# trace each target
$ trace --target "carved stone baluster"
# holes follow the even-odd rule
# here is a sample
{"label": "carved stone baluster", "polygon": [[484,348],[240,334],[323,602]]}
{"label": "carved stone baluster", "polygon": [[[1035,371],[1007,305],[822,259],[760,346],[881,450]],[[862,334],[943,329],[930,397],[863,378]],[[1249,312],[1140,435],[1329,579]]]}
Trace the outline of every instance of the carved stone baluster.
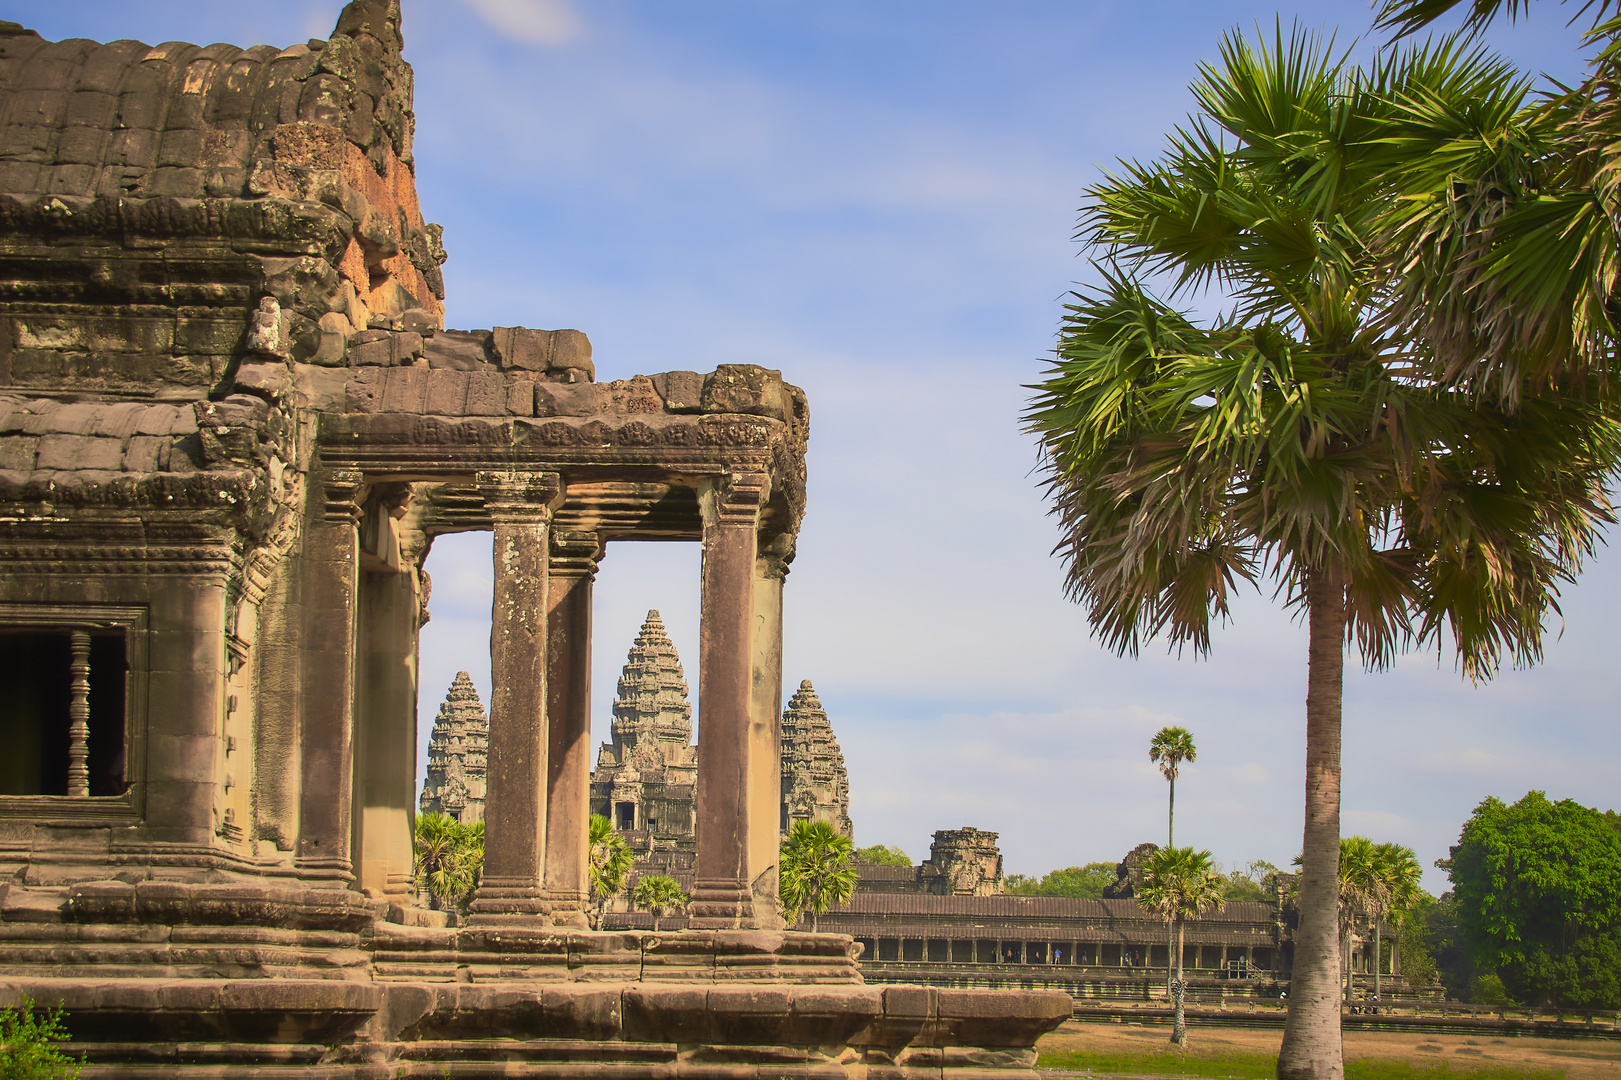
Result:
{"label": "carved stone baluster", "polygon": [[67,793],[71,797],[89,797],[88,744],[90,647],[90,634],[83,630],[73,630],[71,634],[69,759]]}

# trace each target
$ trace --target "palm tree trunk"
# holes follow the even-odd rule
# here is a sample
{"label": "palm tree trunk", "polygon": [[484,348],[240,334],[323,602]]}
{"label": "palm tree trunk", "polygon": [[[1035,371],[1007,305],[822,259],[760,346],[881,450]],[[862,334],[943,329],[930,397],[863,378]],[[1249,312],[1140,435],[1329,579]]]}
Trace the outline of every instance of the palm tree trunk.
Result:
{"label": "palm tree trunk", "polygon": [[1187,1041],[1187,1033],[1185,1017],[1185,984],[1183,980],[1183,972],[1182,955],[1184,950],[1185,924],[1184,920],[1178,918],[1175,923],[1177,948],[1176,979],[1180,993],[1173,993],[1174,1011],[1172,1043],[1185,1048]]}
{"label": "palm tree trunk", "polygon": [[1375,923],[1374,934],[1374,958],[1375,992],[1374,996],[1376,1000],[1380,999],[1382,984],[1382,929],[1383,921],[1382,913]]}
{"label": "palm tree trunk", "polygon": [[[1170,952],[1174,945],[1174,933],[1172,920],[1168,920],[1167,926],[1168,944],[1166,991],[1169,998],[1172,993],[1172,968]],[[1167,847],[1174,847],[1174,797],[1175,777],[1168,777],[1170,788],[1168,830],[1168,842]]]}
{"label": "palm tree trunk", "polygon": [[1308,571],[1306,587],[1309,627],[1307,705],[1306,803],[1299,908],[1300,918],[1289,990],[1288,1015],[1278,1063],[1278,1080],[1344,1080],[1339,991],[1338,892],[1340,822],[1341,722],[1346,615],[1344,571],[1336,562],[1326,569]]}

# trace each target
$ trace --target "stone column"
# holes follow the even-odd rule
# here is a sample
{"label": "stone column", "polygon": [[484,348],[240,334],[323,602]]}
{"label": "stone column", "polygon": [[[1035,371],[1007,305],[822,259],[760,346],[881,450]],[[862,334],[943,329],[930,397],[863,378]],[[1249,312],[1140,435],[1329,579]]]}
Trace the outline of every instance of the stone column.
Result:
{"label": "stone column", "polygon": [[699,492],[703,521],[703,554],[701,596],[699,765],[697,787],[697,865],[690,914],[693,929],[736,929],[757,927],[751,860],[755,849],[754,828],[765,829],[775,838],[778,822],[775,798],[768,818],[755,822],[752,714],[755,652],[753,642],[758,520],[769,490],[764,474],[734,474],[723,480],[706,482]]}
{"label": "stone column", "polygon": [[593,580],[604,547],[596,533],[554,531],[548,584],[547,667],[548,780],[546,818],[545,885],[554,924],[586,927],[590,896],[587,852],[589,831],[590,739],[590,694]]}
{"label": "stone column", "polygon": [[412,821],[415,804],[418,596],[410,565],[403,572],[369,569],[363,575],[360,596],[361,654],[355,749],[356,776],[355,809],[357,876],[360,887],[369,894],[402,897],[410,892],[413,863]]}
{"label": "stone column", "polygon": [[561,500],[561,481],[556,473],[478,473],[477,478],[494,530],[494,590],[491,637],[492,688],[487,779],[485,864],[481,885],[472,906],[473,922],[545,925],[549,908],[545,900],[544,855],[546,837],[547,741],[546,729],[547,579],[551,515]]}
{"label": "stone column", "polygon": [[350,879],[356,629],[359,508],[355,500],[364,478],[357,470],[327,470],[310,493],[314,503],[303,541],[302,638],[299,744],[302,777],[296,866],[305,876]]}
{"label": "stone column", "polygon": [[783,926],[778,898],[778,863],[781,846],[781,766],[783,588],[793,550],[793,537],[780,535],[761,545],[755,560],[753,591],[753,658],[749,744],[750,821],[748,871],[757,928],[779,929]]}

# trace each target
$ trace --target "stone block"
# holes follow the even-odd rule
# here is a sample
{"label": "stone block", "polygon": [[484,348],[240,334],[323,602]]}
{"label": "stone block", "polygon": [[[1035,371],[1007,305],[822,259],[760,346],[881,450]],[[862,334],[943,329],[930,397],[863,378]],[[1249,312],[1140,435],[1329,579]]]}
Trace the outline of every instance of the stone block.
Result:
{"label": "stone block", "polygon": [[490,359],[486,351],[486,343],[491,335],[487,332],[474,332],[451,330],[442,330],[426,341],[424,353],[431,367],[471,371],[485,369],[490,366]]}
{"label": "stone block", "polygon": [[392,369],[385,372],[386,379],[382,411],[408,413],[419,413],[423,411],[427,377],[431,372],[427,369],[409,367]]}
{"label": "stone block", "polygon": [[201,170],[194,168],[168,167],[158,167],[147,179],[143,186],[146,194],[154,196],[165,196],[180,199],[191,199],[199,197],[202,191],[204,177]]}
{"label": "stone block", "polygon": [[[385,339],[356,342],[352,337],[348,349],[348,362],[351,367],[384,367],[393,364],[393,354],[389,341]],[[386,334],[383,330],[374,332]]]}
{"label": "stone block", "polygon": [[192,782],[214,779],[220,750],[218,742],[213,736],[175,736],[164,734],[156,734],[149,737],[148,746],[147,777],[150,782],[161,783],[173,780]]}
{"label": "stone block", "polygon": [[467,373],[449,370],[430,370],[426,374],[426,397],[424,411],[433,415],[458,416],[464,415],[470,377]]}
{"label": "stone block", "polygon": [[933,1019],[937,1014],[936,991],[930,988],[910,986],[888,986],[883,989],[884,1016],[893,1019]]}
{"label": "stone block", "polygon": [[685,371],[672,371],[650,377],[656,391],[664,401],[664,406],[668,411],[678,413],[695,413],[701,411],[704,377],[697,372]]}
{"label": "stone block", "polygon": [[395,364],[407,364],[422,355],[424,344],[422,336],[418,333],[399,331],[392,334],[390,338],[391,358]]}
{"label": "stone block", "polygon": [[134,473],[149,473],[163,471],[167,460],[170,440],[166,437],[136,435],[131,437],[125,450],[123,463],[126,471]]}
{"label": "stone block", "polygon": [[55,195],[89,197],[93,195],[97,180],[98,169],[94,166],[81,164],[58,164],[50,168],[44,186],[46,192]]}
{"label": "stone block", "polygon": [[[137,422],[135,431],[139,434],[153,435],[188,434],[196,431],[195,417],[191,409],[166,404],[148,406]],[[190,430],[176,430],[183,424],[187,425]]]}
{"label": "stone block", "polygon": [[240,364],[235,377],[236,386],[240,389],[261,395],[271,401],[280,401],[293,384],[286,366],[280,363],[258,363],[249,361]]}
{"label": "stone block", "polygon": [[135,434],[138,423],[146,411],[146,405],[136,402],[122,402],[104,405],[98,408],[87,432],[87,434],[125,439]]}
{"label": "stone block", "polygon": [[[487,370],[467,372],[467,386],[463,415],[478,416],[499,416],[507,414],[508,389],[506,381],[499,372]],[[531,411],[520,415],[531,415],[533,411],[533,392],[531,388],[530,395]]]}
{"label": "stone block", "polygon": [[104,147],[108,137],[103,130],[82,126],[65,128],[60,134],[56,150],[57,164],[98,165],[102,163]]}
{"label": "stone block", "polygon": [[0,438],[0,470],[13,470],[24,473],[33,471],[39,442],[39,437],[20,435]]}
{"label": "stone block", "polygon": [[117,439],[61,434],[43,436],[39,444],[36,465],[37,469],[63,471],[96,470],[116,471],[122,469],[122,445]]}
{"label": "stone block", "polygon": [[442,328],[442,318],[425,309],[419,308],[411,308],[402,313],[396,320],[397,327],[400,331],[414,333],[425,336],[432,336]]}
{"label": "stone block", "polygon": [[712,1029],[708,1019],[708,989],[704,987],[680,987],[650,982],[625,987],[622,997],[623,1036],[627,1041],[693,1043],[707,1041]]}
{"label": "stone block", "polygon": [[503,368],[540,372],[570,372],[588,382],[595,378],[589,339],[581,331],[568,329],[555,331],[533,330],[522,327],[498,327],[493,330],[490,343],[492,353]]}
{"label": "stone block", "polygon": [[782,420],[786,414],[780,371],[766,369],[757,365],[724,364],[705,378],[701,400],[701,411],[708,413],[735,413],[766,416]]}
{"label": "stone block", "polygon": [[532,416],[536,414],[537,402],[536,383],[528,379],[519,378],[510,380],[507,387],[505,410],[508,414],[516,416]]}
{"label": "stone block", "polygon": [[68,403],[51,412],[46,420],[46,431],[57,434],[89,434],[101,406],[95,402]]}

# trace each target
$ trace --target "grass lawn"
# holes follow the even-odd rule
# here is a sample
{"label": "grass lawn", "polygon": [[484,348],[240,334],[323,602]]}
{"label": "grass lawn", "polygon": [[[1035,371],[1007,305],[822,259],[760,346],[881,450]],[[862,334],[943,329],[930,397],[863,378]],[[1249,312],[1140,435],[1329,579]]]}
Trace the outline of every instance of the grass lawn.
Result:
{"label": "grass lawn", "polygon": [[[1610,1080],[1621,1075],[1621,1040],[1567,1040],[1414,1035],[1357,1032],[1345,1037],[1346,1079],[1351,1080]],[[1244,1080],[1272,1080],[1281,1033],[1274,1030],[1192,1029],[1186,1052],[1169,1047],[1169,1027],[1142,1027],[1126,1024],[1070,1022],[1038,1043],[1040,1069],[1100,1077],[1177,1077]]]}

